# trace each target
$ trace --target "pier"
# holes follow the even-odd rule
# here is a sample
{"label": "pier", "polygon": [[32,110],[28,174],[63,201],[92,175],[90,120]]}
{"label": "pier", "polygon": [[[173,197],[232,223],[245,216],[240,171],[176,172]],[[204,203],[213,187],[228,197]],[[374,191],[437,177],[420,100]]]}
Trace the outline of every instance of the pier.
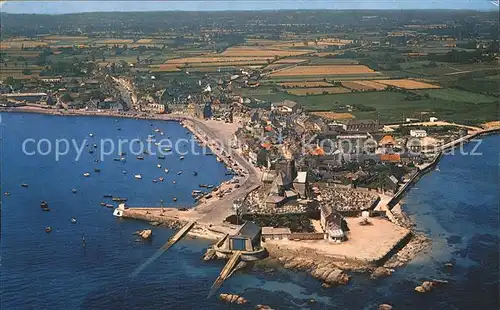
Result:
{"label": "pier", "polygon": [[207,298],[210,298],[222,285],[225,280],[231,275],[233,270],[237,265],[239,261],[242,254],[241,251],[238,251],[234,252],[229,260],[221,271],[218,277],[212,286]]}

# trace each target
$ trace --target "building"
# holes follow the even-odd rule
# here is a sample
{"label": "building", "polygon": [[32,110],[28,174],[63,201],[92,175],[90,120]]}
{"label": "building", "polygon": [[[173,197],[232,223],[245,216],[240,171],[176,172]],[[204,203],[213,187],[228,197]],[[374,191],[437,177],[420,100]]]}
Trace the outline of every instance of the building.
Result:
{"label": "building", "polygon": [[165,105],[161,104],[153,103],[148,103],[144,108],[144,110],[150,112],[154,113],[161,114],[165,113]]}
{"label": "building", "polygon": [[410,136],[413,137],[419,138],[423,138],[427,136],[427,132],[424,130],[410,130]]}
{"label": "building", "polygon": [[438,118],[434,117],[430,117],[429,120],[431,122],[437,122],[438,120]]}
{"label": "building", "polygon": [[290,228],[282,228],[266,227],[262,227],[262,237],[264,241],[267,240],[288,240],[290,235],[291,235],[291,231]]}
{"label": "building", "polygon": [[294,113],[298,111],[299,107],[298,103],[295,102],[287,99],[283,101],[276,103],[271,103],[271,111],[275,111],[279,113]]}
{"label": "building", "polygon": [[341,242],[346,240],[346,237],[344,231],[346,227],[345,221],[341,215],[337,212],[333,210],[330,206],[324,204],[320,204],[320,222],[321,226],[328,237],[327,240],[337,242]]}
{"label": "building", "polygon": [[261,239],[262,231],[261,227],[252,222],[246,222],[240,229],[236,235],[229,236],[229,250],[234,251],[241,251],[252,252],[260,250],[262,248],[261,243]]}
{"label": "building", "polygon": [[10,93],[6,94],[2,94],[1,97],[7,100],[11,100],[20,102],[33,103],[46,103],[48,95],[45,93]]}
{"label": "building", "polygon": [[296,177],[293,182],[293,187],[294,189],[297,193],[300,198],[304,199],[309,197],[309,191],[308,176],[307,172],[298,172]]}
{"label": "building", "polygon": [[372,120],[361,120],[351,119],[342,125],[342,127],[345,131],[350,132],[375,132],[379,130],[380,129],[380,125],[376,121]]}

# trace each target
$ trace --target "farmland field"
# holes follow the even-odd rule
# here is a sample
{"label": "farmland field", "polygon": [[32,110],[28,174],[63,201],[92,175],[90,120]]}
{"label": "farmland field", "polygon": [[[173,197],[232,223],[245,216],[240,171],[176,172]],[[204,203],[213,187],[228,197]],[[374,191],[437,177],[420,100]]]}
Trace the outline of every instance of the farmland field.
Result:
{"label": "farmland field", "polygon": [[287,89],[286,92],[293,95],[304,96],[308,95],[327,94],[332,94],[347,93],[351,92],[351,90],[341,87],[316,87],[314,88],[297,88]]}
{"label": "farmland field", "polygon": [[373,81],[342,81],[342,86],[343,86],[352,90],[365,91],[378,91],[386,89],[387,87],[386,85],[380,84]]}
{"label": "farmland field", "polygon": [[295,56],[307,54],[314,52],[311,50],[290,50],[268,49],[255,48],[243,47],[231,47],[224,51],[221,55],[230,57],[241,56],[248,56],[271,57],[271,58],[276,56],[280,57],[291,56]]}
{"label": "farmland field", "polygon": [[299,66],[277,72],[271,74],[271,77],[277,77],[300,76],[317,76],[340,75],[351,75],[362,74],[373,75],[378,73],[366,66],[362,65],[312,65],[310,66]]}
{"label": "farmland field", "polygon": [[396,79],[392,80],[377,80],[377,83],[379,83],[387,85],[405,89],[423,89],[440,88],[440,86],[426,83],[413,80],[401,79],[398,80]]}
{"label": "farmland field", "polygon": [[172,64],[198,63],[220,63],[224,62],[229,64],[235,62],[244,62],[258,64],[263,64],[267,63],[267,59],[264,57],[225,57],[218,55],[220,56],[206,56],[192,57],[178,58],[168,59],[165,63]]}
{"label": "farmland field", "polygon": [[313,112],[310,114],[330,120],[350,119],[355,118],[355,116],[350,113],[344,113],[326,112]]}
{"label": "farmland field", "polygon": [[423,95],[427,95],[432,98],[439,99],[456,102],[472,103],[476,104],[489,103],[493,103],[498,102],[498,98],[494,97],[466,91],[450,88],[445,89],[441,89],[423,90],[416,91],[417,94]]}
{"label": "farmland field", "polygon": [[283,87],[326,87],[330,87],[333,85],[332,84],[322,81],[306,81],[302,82],[288,82],[280,83],[279,85]]}
{"label": "farmland field", "polygon": [[292,64],[304,62],[310,60],[306,58],[284,58],[273,62],[273,64]]}

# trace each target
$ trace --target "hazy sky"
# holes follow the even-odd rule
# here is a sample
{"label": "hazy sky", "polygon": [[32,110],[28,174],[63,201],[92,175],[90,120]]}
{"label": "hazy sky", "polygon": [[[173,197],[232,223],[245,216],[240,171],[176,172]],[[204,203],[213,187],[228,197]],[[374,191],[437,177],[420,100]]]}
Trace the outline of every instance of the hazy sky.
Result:
{"label": "hazy sky", "polygon": [[234,0],[230,1],[224,0],[197,0],[132,1],[91,1],[73,1],[69,0],[59,1],[12,1],[0,1],[1,11],[9,13],[25,13],[56,14],[103,11],[161,11],[174,10],[197,11],[232,10],[265,10],[288,9],[462,9],[485,10],[499,10],[490,0],[446,0],[442,1],[432,0],[329,0],[290,0],[286,1],[280,0]]}

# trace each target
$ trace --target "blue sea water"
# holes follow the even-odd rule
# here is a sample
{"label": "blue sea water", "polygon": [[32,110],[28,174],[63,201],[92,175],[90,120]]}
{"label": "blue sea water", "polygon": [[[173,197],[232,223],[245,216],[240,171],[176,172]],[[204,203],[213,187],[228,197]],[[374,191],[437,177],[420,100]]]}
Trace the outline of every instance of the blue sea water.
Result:
{"label": "blue sea water", "polygon": [[[148,225],[139,221],[115,219],[111,214],[112,210],[98,206],[104,194],[128,197],[131,205],[159,205],[162,198],[166,205],[174,205],[172,197],[178,197],[177,205],[192,205],[191,192],[199,183],[216,184],[227,178],[226,169],[211,156],[188,155],[181,162],[176,154],[162,160],[146,155],[143,162],[128,154],[126,163],[112,161],[113,155],[103,162],[95,163],[96,151],[91,155],[86,147],[79,162],[74,160],[74,151],[56,162],[53,156],[25,156],[21,150],[24,139],[89,139],[90,146],[103,138],[147,139],[153,128],[159,128],[174,141],[189,136],[184,128],[172,122],[103,118],[46,116],[31,114],[1,113],[1,192],[10,191],[10,196],[2,196],[1,229],[1,309],[227,309],[236,307],[220,302],[216,297],[206,298],[208,291],[223,265],[222,261],[203,262],[200,258],[209,243],[205,240],[188,238],[182,240],[133,279],[130,274],[150,257],[174,233],[169,229],[155,228],[152,243],[136,243],[133,232]],[[498,224],[499,214],[499,156],[500,136],[485,137],[477,151],[482,152],[481,156],[447,155],[439,163],[439,169],[424,176],[403,200],[403,208],[417,224],[417,228],[430,236],[433,242],[431,249],[388,278],[374,281],[363,275],[353,275],[350,285],[323,290],[320,283],[304,273],[296,273],[277,268],[272,273],[248,270],[237,272],[221,287],[221,292],[237,293],[246,297],[252,303],[238,308],[251,309],[260,302],[276,309],[376,309],[379,303],[390,303],[397,309],[498,309],[499,255]],[[422,281],[430,278],[445,279],[451,282],[428,294],[417,294],[412,289]],[[47,200],[52,212],[42,212],[39,206],[40,200]],[[443,263],[453,261],[457,267],[450,270],[443,268]],[[165,176],[165,182],[153,184],[151,179]],[[81,235],[85,233],[86,247],[81,246]],[[44,232],[46,225],[54,229],[49,235]],[[133,174],[143,174],[143,180],[135,180]],[[475,145],[469,143],[464,150],[471,151]],[[92,172],[95,166],[103,170],[99,174]],[[75,225],[70,222],[71,216],[79,220]],[[91,172],[89,179],[82,176],[83,172]],[[20,187],[21,183],[29,183],[28,189]],[[169,175],[162,172],[165,167],[170,169]],[[198,177],[193,176],[192,170],[199,171]],[[175,173],[179,170],[185,171],[180,176]],[[76,194],[71,193],[72,187],[78,190]],[[162,170],[155,167],[161,162]]]}

